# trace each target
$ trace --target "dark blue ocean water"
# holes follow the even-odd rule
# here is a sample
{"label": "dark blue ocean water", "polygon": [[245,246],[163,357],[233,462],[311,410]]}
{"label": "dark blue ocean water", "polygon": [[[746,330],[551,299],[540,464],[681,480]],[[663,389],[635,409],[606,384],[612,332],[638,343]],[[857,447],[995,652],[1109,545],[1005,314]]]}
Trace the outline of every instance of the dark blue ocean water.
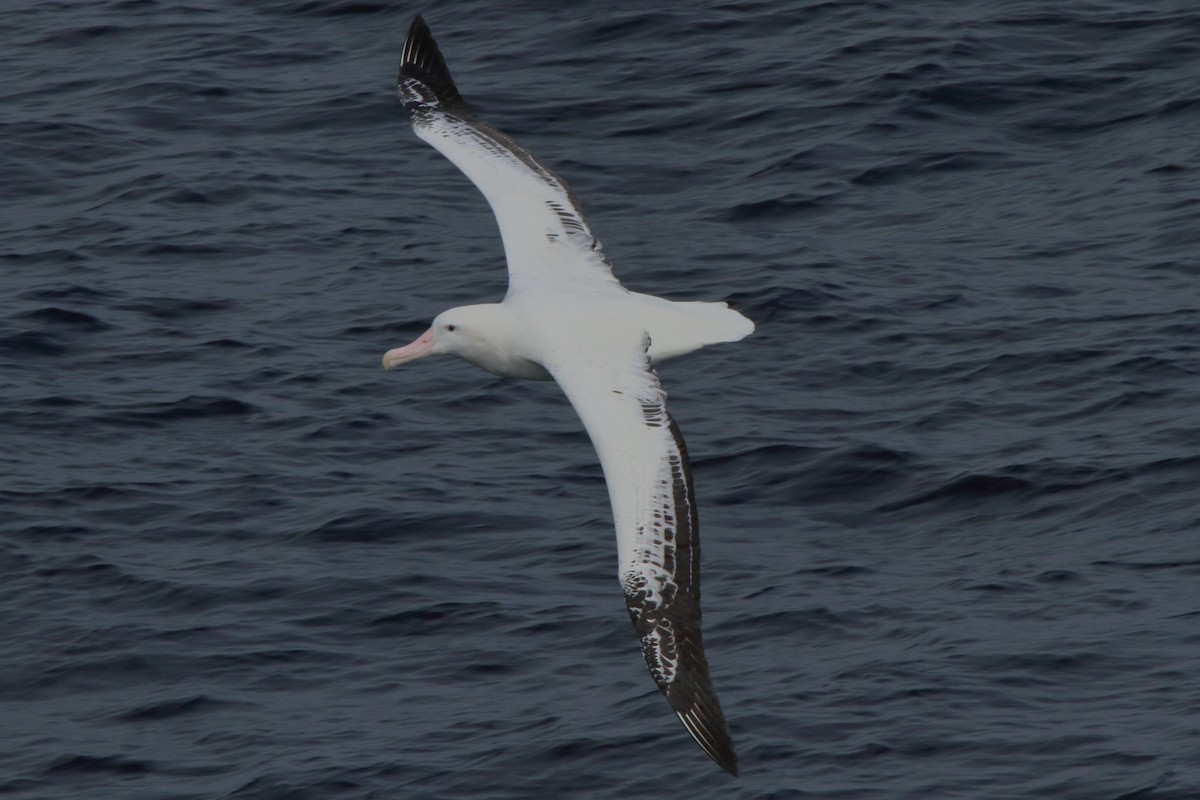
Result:
{"label": "dark blue ocean water", "polygon": [[[1193,800],[1200,794],[1200,13],[1193,2],[699,2],[650,13],[643,3],[452,3],[12,0],[0,12],[0,258],[0,797],[29,799],[718,798]],[[626,285],[677,298],[728,299],[760,325],[755,336],[660,369],[692,454],[701,509],[708,657],[742,757],[743,778],[727,778],[691,742],[647,676],[617,585],[608,497],[591,445],[555,385],[508,382],[447,358],[384,374],[378,360],[448,306],[500,297],[505,281],[499,238],[481,195],[411,131],[392,91],[401,37],[416,12],[425,14],[467,99],[570,179]]]}

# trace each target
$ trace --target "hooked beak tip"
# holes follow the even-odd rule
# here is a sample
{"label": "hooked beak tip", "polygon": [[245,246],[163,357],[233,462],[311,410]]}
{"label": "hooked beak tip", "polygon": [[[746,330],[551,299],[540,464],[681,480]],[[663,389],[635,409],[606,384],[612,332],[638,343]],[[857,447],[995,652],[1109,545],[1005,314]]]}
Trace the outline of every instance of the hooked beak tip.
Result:
{"label": "hooked beak tip", "polygon": [[385,370],[392,370],[398,365],[429,356],[433,354],[434,340],[434,329],[430,328],[417,339],[408,345],[387,351],[382,358],[382,365]]}

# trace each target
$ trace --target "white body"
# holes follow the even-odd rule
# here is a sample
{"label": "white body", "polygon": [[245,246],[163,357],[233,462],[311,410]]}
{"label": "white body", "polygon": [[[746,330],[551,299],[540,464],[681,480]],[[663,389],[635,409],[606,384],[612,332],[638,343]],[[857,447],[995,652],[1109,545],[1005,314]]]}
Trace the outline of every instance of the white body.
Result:
{"label": "white body", "polygon": [[[459,307],[439,316],[433,327],[439,341],[432,352],[451,354],[503,377],[551,381],[552,376],[544,366],[569,344],[574,352],[585,352],[604,340],[619,342],[631,331],[648,333],[650,343],[648,352],[652,365],[681,356],[707,345],[740,340],[753,330],[753,324],[723,302],[674,302],[645,294],[600,292],[581,303],[562,303],[562,298],[551,296],[542,301],[537,290],[529,290],[514,298],[511,294],[501,303]],[[474,331],[485,332],[486,336],[471,336]],[[446,330],[455,322],[455,331]],[[459,340],[448,345],[451,338]]]}

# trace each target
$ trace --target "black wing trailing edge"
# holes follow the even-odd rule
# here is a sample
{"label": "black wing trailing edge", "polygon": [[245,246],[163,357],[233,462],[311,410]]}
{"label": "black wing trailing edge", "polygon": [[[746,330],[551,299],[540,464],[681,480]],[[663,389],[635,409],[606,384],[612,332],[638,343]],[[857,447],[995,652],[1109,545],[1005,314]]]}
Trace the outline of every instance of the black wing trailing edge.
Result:
{"label": "black wing trailing edge", "polygon": [[[414,82],[432,91],[441,107],[448,111],[468,112],[468,106],[458,90],[432,33],[422,17],[418,15],[414,18],[405,40],[399,68],[398,84],[404,88],[406,81]],[[404,95],[406,110],[412,102],[421,103],[418,98]]]}

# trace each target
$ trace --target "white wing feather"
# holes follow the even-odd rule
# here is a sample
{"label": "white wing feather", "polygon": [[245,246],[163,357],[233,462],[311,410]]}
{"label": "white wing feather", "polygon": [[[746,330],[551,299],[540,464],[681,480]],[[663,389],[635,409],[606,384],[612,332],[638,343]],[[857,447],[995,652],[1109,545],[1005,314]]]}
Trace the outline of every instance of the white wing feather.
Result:
{"label": "white wing feather", "polygon": [[478,119],[462,98],[427,27],[414,23],[402,56],[397,89],[418,136],[440,151],[474,183],[489,203],[499,225],[509,269],[510,291],[526,284],[619,287],[597,239],[592,235],[575,197],[564,181],[511,138]]}

